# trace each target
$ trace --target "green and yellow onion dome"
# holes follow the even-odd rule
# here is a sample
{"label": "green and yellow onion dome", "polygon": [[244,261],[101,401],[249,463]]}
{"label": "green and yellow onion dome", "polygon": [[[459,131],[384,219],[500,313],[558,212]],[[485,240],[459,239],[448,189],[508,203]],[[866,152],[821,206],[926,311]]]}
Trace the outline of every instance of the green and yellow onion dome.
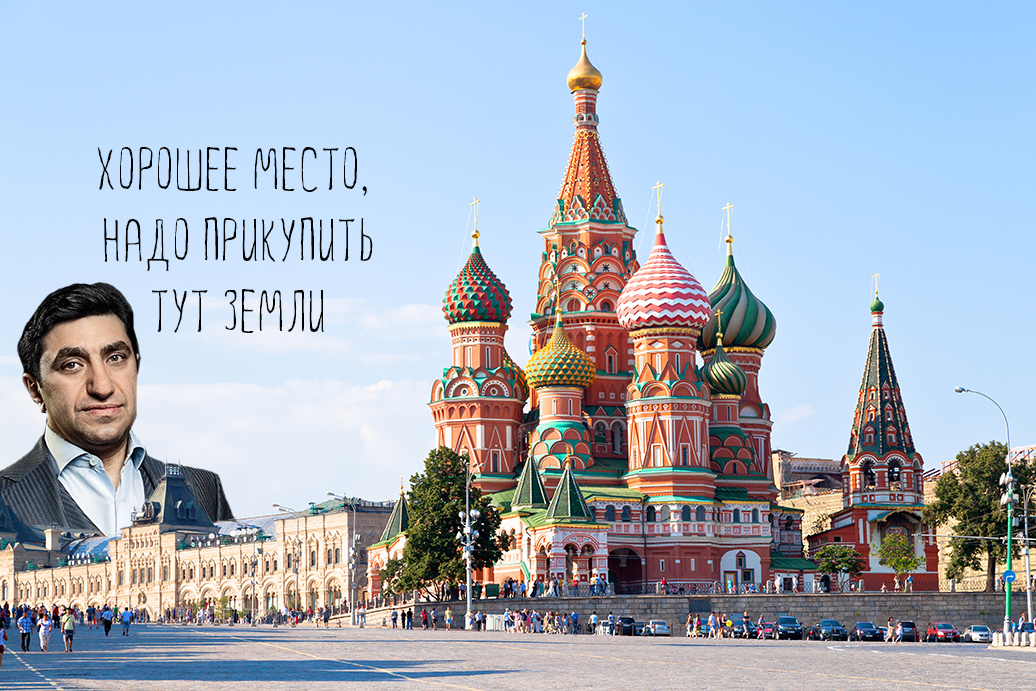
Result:
{"label": "green and yellow onion dome", "polygon": [[709,294],[713,315],[710,320],[702,329],[698,344],[699,352],[715,348],[717,325],[716,312],[723,311],[723,331],[727,347],[766,349],[772,342],[776,333],[776,320],[767,306],[751,292],[736,267],[729,238],[727,263],[716,285]]}
{"label": "green and yellow onion dome", "polygon": [[747,388],[748,380],[746,373],[736,364],[729,359],[723,348],[723,333],[717,333],[715,350],[711,358],[703,367],[701,373],[702,378],[708,385],[711,393],[718,395],[741,396]]}
{"label": "green and yellow onion dome", "polygon": [[491,322],[504,323],[510,317],[512,306],[510,295],[505,286],[489,268],[476,243],[464,267],[447,289],[443,302],[443,310],[447,321],[451,324],[466,322]]}
{"label": "green and yellow onion dome", "polygon": [[527,364],[525,373],[528,383],[535,389],[550,386],[575,386],[586,388],[593,382],[596,366],[586,353],[574,345],[567,337],[559,315],[556,322],[552,336],[545,346],[532,355]]}
{"label": "green and yellow onion dome", "polygon": [[512,359],[505,349],[503,352],[503,367],[511,369],[514,373],[515,378],[514,391],[514,397],[524,401],[527,400],[529,392],[529,385],[525,373]]}
{"label": "green and yellow onion dome", "polygon": [[873,313],[883,312],[884,308],[883,302],[878,297],[877,293],[875,293],[875,297],[873,302],[871,303],[870,310]]}

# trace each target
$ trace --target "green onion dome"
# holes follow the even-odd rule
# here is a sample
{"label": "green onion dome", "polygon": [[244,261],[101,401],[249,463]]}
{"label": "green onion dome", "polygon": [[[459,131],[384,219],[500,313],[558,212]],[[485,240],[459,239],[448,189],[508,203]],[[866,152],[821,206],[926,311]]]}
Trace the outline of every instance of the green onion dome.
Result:
{"label": "green onion dome", "polygon": [[445,317],[450,324],[466,322],[490,322],[505,323],[511,313],[512,305],[510,296],[505,286],[490,269],[482,256],[476,241],[468,260],[462,270],[448,288],[443,301],[443,309]]}
{"label": "green onion dome", "polygon": [[879,298],[876,291],[875,293],[875,297],[873,302],[871,303],[870,310],[873,313],[883,312],[884,308],[884,304]]}
{"label": "green onion dome", "polygon": [[524,401],[528,399],[529,391],[529,385],[525,373],[512,359],[509,355],[506,350],[503,350],[503,365],[504,369],[509,369],[513,372],[514,380],[514,392],[513,397]]}
{"label": "green onion dome", "polygon": [[728,253],[726,265],[716,285],[709,294],[713,315],[701,332],[698,344],[699,352],[714,348],[717,329],[716,311],[722,311],[727,347],[766,349],[772,342],[776,333],[776,320],[767,306],[752,293],[737,269],[732,252],[732,239],[728,237]]}
{"label": "green onion dome", "polygon": [[740,396],[746,391],[748,380],[746,373],[736,364],[729,359],[723,348],[723,334],[718,332],[715,336],[715,349],[711,358],[703,367],[701,373],[702,378],[708,385],[711,393],[719,395]]}
{"label": "green onion dome", "polygon": [[586,353],[574,345],[569,339],[558,315],[553,333],[547,344],[530,358],[526,366],[526,377],[530,385],[537,389],[548,386],[575,386],[586,388],[593,382],[596,369],[593,362]]}

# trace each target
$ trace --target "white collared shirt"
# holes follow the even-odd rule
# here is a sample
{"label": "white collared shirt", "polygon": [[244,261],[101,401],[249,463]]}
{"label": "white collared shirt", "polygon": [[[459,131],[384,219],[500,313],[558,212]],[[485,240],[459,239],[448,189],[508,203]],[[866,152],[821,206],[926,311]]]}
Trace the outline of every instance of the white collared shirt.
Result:
{"label": "white collared shirt", "polygon": [[131,525],[133,512],[140,510],[145,501],[143,479],[139,469],[147,452],[130,430],[128,454],[123,464],[118,491],[113,485],[100,458],[87,452],[64,439],[47,426],[45,433],[45,442],[58,467],[58,479],[90,520],[107,536],[118,535],[121,528]]}

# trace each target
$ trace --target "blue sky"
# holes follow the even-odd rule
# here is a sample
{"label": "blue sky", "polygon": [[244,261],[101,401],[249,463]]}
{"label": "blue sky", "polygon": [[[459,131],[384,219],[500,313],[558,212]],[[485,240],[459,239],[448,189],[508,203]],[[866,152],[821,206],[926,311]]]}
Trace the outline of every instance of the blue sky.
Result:
{"label": "blue sky", "polygon": [[[122,288],[136,308],[143,360],[137,431],[154,455],[220,471],[238,515],[263,513],[273,501],[299,507],[332,491],[390,499],[435,442],[427,395],[450,355],[440,298],[470,249],[470,200],[479,196],[483,253],[515,300],[507,347],[519,363],[525,362],[541,242],[571,145],[573,104],[563,79],[578,57],[579,15],[586,11],[589,57],[605,76],[598,104],[602,142],[631,224],[643,230],[653,216],[652,185],[663,180],[667,238],[677,258],[710,289],[722,269],[721,206],[733,202],[736,260],[747,282],[778,317],[778,336],[764,358],[760,387],[774,417],[773,445],[807,456],[841,457],[845,450],[870,330],[871,274],[880,273],[886,329],[917,447],[932,468],[972,443],[1003,437],[1003,420],[988,401],[951,393],[957,383],[995,397],[1011,418],[1014,445],[1036,443],[1032,312],[1034,109],[1032,83],[1036,11],[1027,3],[666,3],[635,12],[625,3],[494,5],[311,3],[302,8],[260,3],[182,4],[172,7],[0,4],[0,64],[4,64],[0,116],[0,268],[0,345],[0,442],[10,463],[42,432],[43,420],[21,388],[14,344],[30,312],[46,293],[69,282],[107,280]],[[205,216],[242,219],[361,218],[375,245],[371,260],[328,263],[202,261]],[[180,192],[145,177],[142,190],[99,190],[98,151],[126,147],[237,147],[237,192]],[[251,161],[257,147],[356,148],[360,184],[310,193],[251,189]],[[324,290],[324,333],[230,332],[225,290]],[[103,261],[102,219],[139,219],[148,258],[156,219],[164,219],[168,245],[176,217],[188,218],[192,243],[186,260],[169,268]],[[157,290],[207,290],[202,331],[157,329]],[[637,242],[645,258],[650,238]]]}

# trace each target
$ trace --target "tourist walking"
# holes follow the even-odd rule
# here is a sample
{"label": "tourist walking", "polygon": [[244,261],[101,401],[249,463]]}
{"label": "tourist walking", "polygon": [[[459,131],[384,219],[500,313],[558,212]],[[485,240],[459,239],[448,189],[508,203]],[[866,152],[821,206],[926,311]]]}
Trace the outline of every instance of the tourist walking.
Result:
{"label": "tourist walking", "polygon": [[112,626],[114,614],[109,606],[105,604],[100,616],[106,638],[109,634]]}
{"label": "tourist walking", "polygon": [[6,626],[0,626],[0,667],[2,667],[2,662],[8,637],[7,635]]}
{"label": "tourist walking", "polygon": [[131,623],[133,618],[133,614],[131,610],[126,609],[121,613],[122,635],[125,636],[129,636],[129,632]]}
{"label": "tourist walking", "polygon": [[66,653],[71,653],[73,646],[73,639],[76,627],[75,618],[73,611],[70,607],[66,607],[63,616],[61,623],[63,639]]}
{"label": "tourist walking", "polygon": [[49,642],[53,626],[53,621],[48,613],[44,613],[38,622],[38,631],[40,647],[41,652],[48,653],[49,646]]}
{"label": "tourist walking", "polygon": [[29,652],[30,648],[32,625],[32,619],[28,608],[24,608],[21,615],[17,620],[16,624],[20,634],[21,652]]}

